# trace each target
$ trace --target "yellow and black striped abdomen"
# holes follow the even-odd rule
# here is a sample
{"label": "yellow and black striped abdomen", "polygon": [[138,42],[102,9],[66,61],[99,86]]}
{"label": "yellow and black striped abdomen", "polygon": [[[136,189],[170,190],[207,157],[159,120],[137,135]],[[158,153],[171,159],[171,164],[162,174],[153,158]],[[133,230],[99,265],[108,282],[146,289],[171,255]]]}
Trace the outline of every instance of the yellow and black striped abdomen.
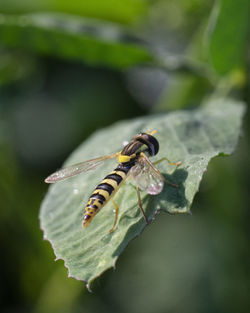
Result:
{"label": "yellow and black striped abdomen", "polygon": [[101,183],[97,186],[89,198],[89,200],[85,208],[83,222],[83,227],[87,227],[95,216],[115,194],[118,190],[126,178],[131,167],[132,166],[123,166],[119,165],[115,170],[105,177]]}

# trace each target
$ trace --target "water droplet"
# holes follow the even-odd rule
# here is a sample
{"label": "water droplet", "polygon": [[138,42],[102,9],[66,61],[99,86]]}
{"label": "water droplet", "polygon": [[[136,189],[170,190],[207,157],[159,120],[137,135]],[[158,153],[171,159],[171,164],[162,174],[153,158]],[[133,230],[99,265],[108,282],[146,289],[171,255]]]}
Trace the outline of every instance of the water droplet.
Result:
{"label": "water droplet", "polygon": [[76,188],[75,189],[74,187],[73,192],[76,196],[79,192],[80,191]]}

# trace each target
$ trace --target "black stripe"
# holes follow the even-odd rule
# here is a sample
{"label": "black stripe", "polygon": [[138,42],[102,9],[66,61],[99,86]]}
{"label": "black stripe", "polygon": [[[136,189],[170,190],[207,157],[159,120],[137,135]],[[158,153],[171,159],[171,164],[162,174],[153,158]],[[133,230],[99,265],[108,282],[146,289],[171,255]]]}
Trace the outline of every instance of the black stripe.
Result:
{"label": "black stripe", "polygon": [[132,165],[123,166],[125,165],[118,165],[118,167],[113,171],[121,171],[125,173],[126,175],[128,173],[131,168],[134,164],[130,164]]}
{"label": "black stripe", "polygon": [[90,197],[90,199],[97,199],[101,201],[101,202],[105,202],[106,200],[104,196],[98,193],[94,193],[96,194],[92,194]]}
{"label": "black stripe", "polygon": [[90,208],[94,208],[96,211],[98,208],[98,206],[91,204],[86,207]]}
{"label": "black stripe", "polygon": [[85,216],[84,214],[84,219],[85,221],[91,218],[91,215],[87,214]]}
{"label": "black stripe", "polygon": [[99,184],[96,188],[97,191],[99,189],[107,191],[109,194],[110,195],[111,195],[114,189],[113,186],[109,185],[111,184],[106,183],[103,183]]}
{"label": "black stripe", "polygon": [[111,179],[117,182],[118,186],[120,184],[123,179],[119,174],[114,173],[114,174],[107,175],[105,178],[106,179]]}

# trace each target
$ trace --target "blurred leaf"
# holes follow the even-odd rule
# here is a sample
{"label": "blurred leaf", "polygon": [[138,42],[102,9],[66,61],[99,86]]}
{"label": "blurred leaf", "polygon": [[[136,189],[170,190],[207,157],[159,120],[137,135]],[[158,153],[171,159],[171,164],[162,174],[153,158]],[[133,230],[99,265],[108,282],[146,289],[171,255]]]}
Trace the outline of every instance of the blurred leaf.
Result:
{"label": "blurred leaf", "polygon": [[135,38],[122,28],[117,25],[111,23],[94,20],[89,20],[73,16],[61,14],[47,14],[33,14],[17,16],[7,15],[0,15],[0,44],[7,47],[19,48],[41,54],[56,56],[66,59],[82,61],[91,65],[103,65],[118,68],[123,68],[142,63],[149,62],[153,59],[150,52]]}
{"label": "blurred leaf", "polygon": [[36,65],[36,60],[30,56],[27,56],[26,54],[0,49],[0,86],[6,85],[15,82],[20,81],[30,76],[34,71],[34,69]]}
{"label": "blurred leaf", "polygon": [[141,0],[125,0],[127,1],[119,0],[93,0],[89,1],[71,0],[72,1],[64,0],[38,0],[34,1],[30,0],[21,0],[23,1],[15,0],[0,0],[0,4],[1,12],[8,13],[23,13],[47,11],[53,11],[69,13],[90,17],[98,18],[122,23],[126,23],[133,22],[144,14],[147,8],[147,1]]}
{"label": "blurred leaf", "polygon": [[204,97],[204,96],[211,86],[206,78],[204,77],[181,73],[176,73],[171,75],[166,88],[161,96],[161,98],[157,105],[156,110],[167,110],[180,109],[188,107],[197,106]]}
{"label": "blurred leaf", "polygon": [[238,1],[230,0],[220,0],[216,1],[210,18],[207,42],[208,46],[205,46],[206,50],[208,47],[210,61],[218,74],[223,75],[244,65],[244,58],[246,57],[245,53],[247,45],[247,36],[249,20],[249,0],[242,0]]}
{"label": "blurred leaf", "polygon": [[78,298],[83,292],[82,287],[80,283],[72,279],[67,279],[63,266],[60,266],[52,275],[44,285],[39,298],[36,306],[35,313],[42,313],[46,312],[49,313],[60,312],[64,313],[70,312],[74,312]]}
{"label": "blurred leaf", "polygon": [[[143,193],[142,201],[148,217],[151,221],[159,209],[172,213],[188,213],[195,194],[198,190],[201,179],[210,159],[221,154],[230,154],[234,149],[240,132],[241,120],[244,110],[243,104],[229,99],[210,101],[200,109],[189,111],[182,111],[140,118],[130,121],[119,122],[113,126],[97,132],[79,147],[68,160],[65,165],[73,164],[97,156],[119,151],[124,140],[129,140],[137,133],[151,129],[158,129],[157,138],[161,146],[158,158],[166,156],[174,161],[182,161],[182,165],[178,169],[165,163],[160,163],[158,167],[163,174],[169,181],[178,184],[179,188],[166,185],[162,193],[157,196],[150,196]],[[128,242],[140,234],[146,225],[138,207],[135,187],[128,182],[118,192],[115,198],[120,207],[119,222],[116,230],[110,235],[109,230],[113,225],[114,217],[111,213],[113,206],[110,202],[101,210],[87,229],[82,229],[82,221],[83,209],[94,187],[117,165],[111,162],[98,169],[51,186],[41,208],[40,215],[41,226],[44,232],[44,238],[50,241],[57,257],[63,259],[71,277],[85,281],[89,283],[107,269],[115,265],[116,260],[126,246]]]}

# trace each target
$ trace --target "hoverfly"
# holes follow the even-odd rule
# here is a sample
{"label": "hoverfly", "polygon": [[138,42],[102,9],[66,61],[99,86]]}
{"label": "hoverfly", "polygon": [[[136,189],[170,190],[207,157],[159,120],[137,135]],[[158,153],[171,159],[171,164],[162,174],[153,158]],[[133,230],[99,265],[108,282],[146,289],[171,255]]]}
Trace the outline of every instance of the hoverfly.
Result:
{"label": "hoverfly", "polygon": [[[95,189],[90,196],[87,204],[85,207],[83,221],[83,227],[87,227],[95,216],[107,203],[115,194],[128,176],[131,176],[135,183],[138,199],[138,205],[147,224],[148,220],[142,207],[142,203],[140,195],[140,190],[145,191],[149,194],[154,195],[159,194],[162,190],[164,186],[164,178],[158,169],[153,165],[167,159],[169,164],[179,166],[181,162],[174,163],[169,161],[167,158],[163,158],[153,164],[148,158],[156,155],[159,150],[159,144],[157,140],[153,135],[156,131],[152,132],[142,133],[138,134],[119,152],[86,161],[64,168],[52,174],[44,180],[47,183],[54,183],[71,177],[87,171],[95,169],[105,161],[110,159],[117,158],[119,165],[108,175],[107,175]],[[116,211],[114,224],[110,232],[114,231],[118,220],[119,208],[117,204],[113,201]],[[170,184],[176,187],[177,186],[168,182]]]}

